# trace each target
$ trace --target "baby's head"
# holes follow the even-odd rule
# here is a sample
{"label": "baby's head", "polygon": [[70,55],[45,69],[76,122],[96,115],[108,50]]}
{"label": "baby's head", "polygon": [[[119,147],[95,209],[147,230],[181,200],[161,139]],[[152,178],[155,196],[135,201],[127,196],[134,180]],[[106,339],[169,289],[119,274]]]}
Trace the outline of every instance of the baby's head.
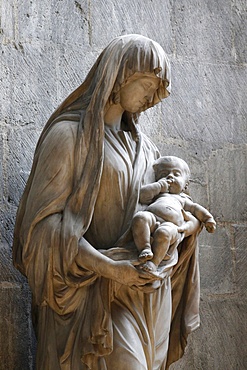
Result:
{"label": "baby's head", "polygon": [[184,191],[187,187],[189,183],[190,175],[190,170],[188,165],[183,159],[173,156],[165,156],[161,157],[155,161],[153,166],[155,174],[155,179],[157,181],[163,178],[170,184],[169,192],[174,194],[178,194]]}

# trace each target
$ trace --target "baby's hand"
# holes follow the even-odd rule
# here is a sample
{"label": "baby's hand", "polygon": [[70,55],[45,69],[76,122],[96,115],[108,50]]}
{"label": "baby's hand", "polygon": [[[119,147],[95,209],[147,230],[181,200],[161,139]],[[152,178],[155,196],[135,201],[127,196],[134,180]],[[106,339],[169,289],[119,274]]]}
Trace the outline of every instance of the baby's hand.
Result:
{"label": "baby's hand", "polygon": [[153,199],[161,193],[169,192],[169,185],[165,179],[162,179],[158,181],[150,184],[144,185],[142,186],[140,190],[140,194],[139,199],[140,203],[144,204],[148,204],[152,203]]}
{"label": "baby's hand", "polygon": [[140,189],[140,193],[139,200],[141,204],[148,204],[152,203],[153,199],[158,193],[159,192],[155,189],[153,184],[147,184],[149,185],[145,185]]}
{"label": "baby's hand", "polygon": [[160,178],[162,179],[158,180],[159,185],[160,183],[161,188],[160,193],[169,193],[169,187],[170,185],[165,178]]}
{"label": "baby's hand", "polygon": [[206,230],[210,233],[214,233],[214,232],[216,229],[216,223],[214,219],[209,219],[206,223],[205,221],[205,226]]}

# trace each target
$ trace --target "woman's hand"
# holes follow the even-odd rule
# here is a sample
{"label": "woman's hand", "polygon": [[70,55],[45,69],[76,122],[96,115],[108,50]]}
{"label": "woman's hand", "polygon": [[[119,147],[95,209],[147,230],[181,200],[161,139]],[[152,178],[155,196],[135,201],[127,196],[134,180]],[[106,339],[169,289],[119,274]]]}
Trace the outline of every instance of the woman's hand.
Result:
{"label": "woman's hand", "polygon": [[152,275],[135,267],[130,261],[123,260],[121,261],[113,261],[113,267],[111,270],[111,276],[108,277],[112,279],[113,280],[118,282],[121,284],[130,286],[138,289],[142,289],[145,285],[149,285],[151,284],[159,278],[154,275]]}
{"label": "woman's hand", "polygon": [[132,287],[135,289],[140,289],[144,290],[144,286],[150,286],[159,280],[159,277],[142,270],[138,269],[139,261],[133,262],[133,263],[127,260],[116,261],[102,254],[97,250],[82,237],[79,241],[78,246],[79,247],[78,254],[75,259],[75,262],[81,267],[89,271],[95,272],[97,275],[105,277],[124,285]]}
{"label": "woman's hand", "polygon": [[190,212],[187,212],[182,209],[183,216],[185,221],[182,225],[183,226],[178,227],[178,232],[183,233],[184,233],[184,237],[190,236],[191,235],[199,230],[200,226],[200,221],[193,216]]}

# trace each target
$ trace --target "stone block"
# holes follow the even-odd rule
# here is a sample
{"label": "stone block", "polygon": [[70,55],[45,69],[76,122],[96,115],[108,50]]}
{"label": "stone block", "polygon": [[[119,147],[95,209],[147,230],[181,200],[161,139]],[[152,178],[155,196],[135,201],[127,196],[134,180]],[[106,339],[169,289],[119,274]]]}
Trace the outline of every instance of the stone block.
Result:
{"label": "stone block", "polygon": [[[3,148],[5,160],[4,162],[4,172],[2,180],[3,182],[3,191],[1,199],[0,217],[1,221],[0,228],[2,238],[10,245],[12,244],[13,233],[15,221],[15,214],[27,180],[30,172],[35,146],[38,139],[39,132],[34,125],[27,125],[23,127],[6,125],[6,128],[4,134],[4,144]],[[15,151],[11,149],[15,147]]]}
{"label": "stone block", "polygon": [[240,64],[241,63],[246,63],[247,59],[247,55],[246,40],[247,36],[246,19],[246,1],[244,0],[237,0],[233,2],[232,7],[232,15],[233,35],[233,39],[232,41],[233,45],[232,50],[232,54],[236,62]]}
{"label": "stone block", "polygon": [[72,1],[67,0],[59,1],[53,1],[45,0],[41,2],[24,0],[17,3],[13,0],[9,0],[4,8],[2,28],[3,39],[5,43],[14,39],[23,42],[28,42],[38,40],[42,40],[46,42],[53,42],[58,44],[63,43],[70,42],[73,36],[74,43],[84,44],[89,43],[88,35],[90,27],[90,4],[86,1]]}
{"label": "stone block", "polygon": [[240,225],[233,225],[234,240],[235,248],[235,262],[236,266],[235,267],[236,281],[238,289],[241,295],[245,296],[246,298],[247,294],[247,274],[246,270],[247,262],[247,242],[246,244],[247,236],[247,226],[244,224]]}
{"label": "stone block", "polygon": [[232,147],[230,146],[214,151],[208,161],[209,165],[209,191],[210,207],[220,221],[234,222],[234,220],[238,220],[238,222],[245,221],[247,216],[247,203],[246,199],[247,189],[247,174],[246,170],[247,156],[247,146],[243,145],[242,147]]}
{"label": "stone block", "polygon": [[[11,248],[6,244],[8,243],[2,243],[1,241],[0,248],[0,284],[1,282],[3,288],[7,287],[20,288],[26,289],[27,283],[27,282],[24,276],[13,266],[12,257],[12,253]],[[13,286],[10,285],[13,284]]]}
{"label": "stone block", "polygon": [[[173,44],[172,29],[171,25],[172,19],[172,8],[170,2],[154,3],[140,0],[132,1],[125,0],[121,1],[114,0],[103,2],[99,0],[91,2],[92,39],[94,43],[104,48],[113,37],[123,34],[128,34],[135,33],[144,35],[153,39],[160,43],[169,54],[172,53]],[[162,20],[162,27],[159,32],[157,27],[158,19]]]}
{"label": "stone block", "polygon": [[237,292],[237,288],[235,282],[235,273],[234,275],[235,268],[234,255],[232,249],[232,243],[231,232],[228,227],[223,227],[218,225],[216,232],[214,234],[210,234],[204,229],[199,237],[199,257],[200,265],[201,287],[202,294],[208,293],[213,294],[232,294]]}
{"label": "stone block", "polygon": [[247,247],[246,243],[247,239],[247,228],[246,224],[234,224],[232,225],[234,233],[234,237],[235,249],[238,250],[243,250],[245,251]]}
{"label": "stone block", "polygon": [[247,262],[246,248],[244,249],[237,249],[236,252],[236,282],[240,295],[247,296],[247,274],[246,270]]}
{"label": "stone block", "polygon": [[0,369],[29,370],[33,370],[35,341],[31,321],[31,295],[25,279],[13,266],[10,247],[1,244],[0,248],[0,330],[1,334],[0,339],[0,356],[1,360],[0,365]]}
{"label": "stone block", "polygon": [[6,170],[5,171],[6,165],[6,160],[4,156],[4,153],[5,137],[4,129],[0,128],[0,204],[2,203],[4,191],[4,178]]}
{"label": "stone block", "polygon": [[3,370],[7,369],[22,370],[33,370],[33,345],[31,341],[32,340],[30,334],[31,330],[30,317],[30,296],[28,293],[27,289],[16,283],[0,282],[0,298],[1,302],[0,309],[0,329],[1,333],[0,340],[0,345],[1,361],[0,368]]}
{"label": "stone block", "polygon": [[[8,176],[6,178],[6,183],[7,201],[13,205],[18,206],[20,198],[22,194],[28,178],[29,174],[31,170],[32,162],[36,145],[39,137],[40,131],[33,125],[27,125],[23,127],[16,127],[7,129],[8,148],[6,148],[8,156],[7,169]],[[15,146],[15,151],[12,151],[13,146]]]}
{"label": "stone block", "polygon": [[174,140],[183,140],[188,142],[191,155],[200,160],[208,160],[212,150],[224,146],[224,143],[229,143],[237,145],[244,145],[247,141],[246,119],[247,111],[247,97],[241,93],[240,85],[247,83],[245,69],[244,67],[237,67],[233,65],[216,65],[201,63],[172,60],[172,89],[171,96],[161,103],[161,115],[162,119],[158,123],[160,126],[160,135],[163,141],[171,138]]}
{"label": "stone block", "polygon": [[8,245],[12,245],[14,229],[15,222],[15,218],[17,207],[5,200],[0,204],[0,221],[1,219],[0,225],[0,229],[1,241],[3,241],[8,243]]}
{"label": "stone block", "polygon": [[225,369],[243,370],[246,368],[247,352],[247,339],[246,335],[247,325],[247,319],[246,302],[232,299],[225,298],[213,299],[206,298],[201,301],[201,327],[194,332],[189,338],[189,342],[184,357],[170,368],[170,370],[204,370],[208,369],[213,370],[227,370]]}
{"label": "stone block", "polygon": [[45,47],[39,44],[34,47],[29,44],[19,44],[15,47],[11,44],[1,46],[3,68],[0,73],[0,78],[3,82],[3,93],[0,98],[0,103],[2,107],[0,120],[7,124],[13,126],[22,126],[34,123],[38,130],[42,127],[53,110],[53,106],[57,106],[56,93],[56,77],[55,68],[56,60],[54,56],[54,48]]}
{"label": "stone block", "polygon": [[174,35],[176,47],[176,53],[178,57],[183,57],[187,59],[194,59],[205,62],[227,61],[231,62],[234,60],[231,54],[231,47],[232,29],[235,25],[231,23],[232,8],[232,4],[230,0],[221,0],[216,2],[199,0],[196,4],[192,1],[183,0],[178,2],[173,2],[174,16],[176,21],[173,25]]}

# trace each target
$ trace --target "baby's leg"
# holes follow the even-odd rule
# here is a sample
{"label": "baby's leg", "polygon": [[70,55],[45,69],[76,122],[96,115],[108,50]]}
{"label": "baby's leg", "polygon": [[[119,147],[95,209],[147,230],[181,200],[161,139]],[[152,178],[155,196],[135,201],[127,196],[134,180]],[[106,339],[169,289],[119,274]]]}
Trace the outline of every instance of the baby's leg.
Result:
{"label": "baby's leg", "polygon": [[157,222],[155,217],[151,212],[147,211],[138,211],[134,216],[132,222],[132,232],[135,244],[140,253],[139,258],[142,262],[153,258],[153,254],[151,248],[150,238],[151,234],[155,229],[157,225]]}
{"label": "baby's leg", "polygon": [[145,263],[142,268],[143,269],[147,271],[156,271],[158,266],[165,257],[170,246],[172,244],[177,240],[178,236],[177,226],[169,222],[166,222],[157,228],[153,235],[152,252],[153,250],[153,258]]}

